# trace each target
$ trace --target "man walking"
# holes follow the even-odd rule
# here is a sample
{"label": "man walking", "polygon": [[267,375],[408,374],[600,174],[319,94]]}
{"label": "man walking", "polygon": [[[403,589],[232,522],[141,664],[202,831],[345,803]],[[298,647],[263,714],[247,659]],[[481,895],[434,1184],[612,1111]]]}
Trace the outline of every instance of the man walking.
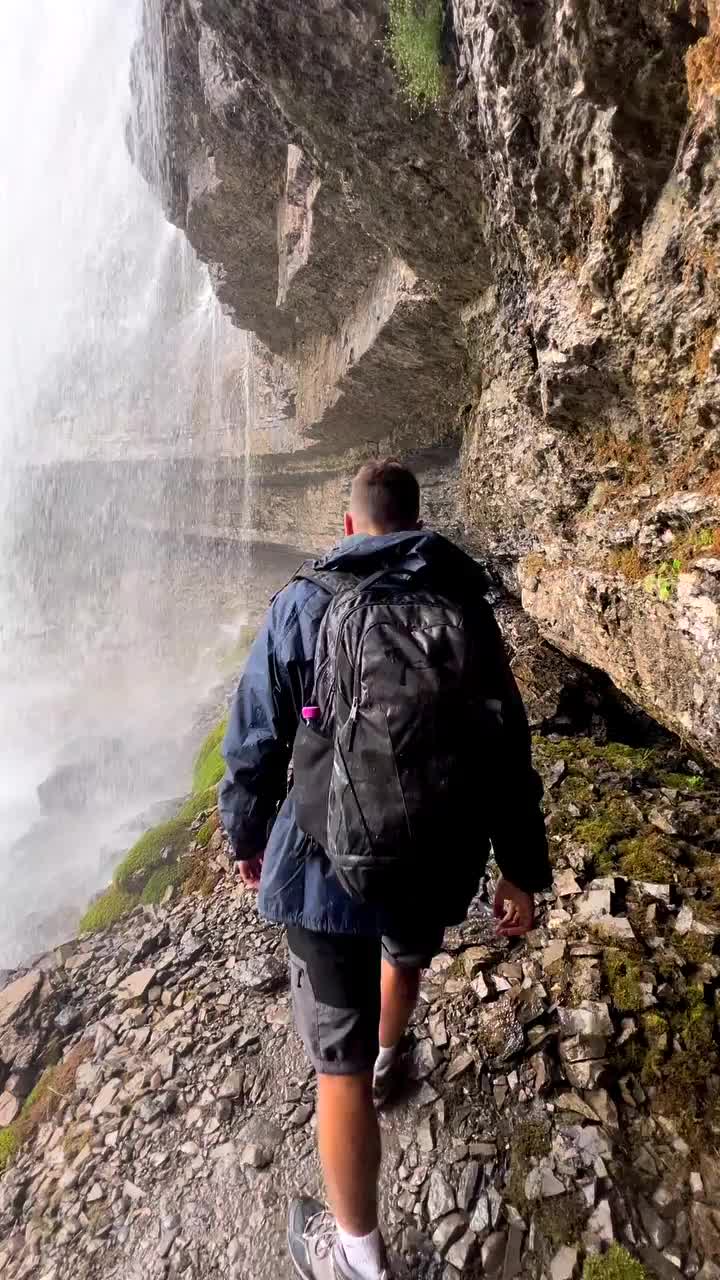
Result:
{"label": "man walking", "polygon": [[[378,1280],[390,1276],[376,1210],[380,1139],[375,1109],[388,1095],[399,1046],[418,997],[421,972],[441,948],[445,928],[464,919],[485,867],[491,842],[501,873],[494,901],[499,933],[516,937],[533,926],[533,894],[551,884],[538,777],[532,769],[527,721],[491,610],[483,599],[485,576],[469,556],[419,524],[419,488],[415,476],[398,462],[375,460],[362,467],[354,479],[344,541],[324,559],[304,568],[276,597],[253,646],[233,704],[223,750],[228,770],[220,788],[220,810],[245,884],[258,889],[261,915],[287,926],[294,1014],[298,1030],[318,1077],[318,1143],[330,1209],[301,1196],[291,1204],[288,1232],[291,1259],[303,1280]],[[286,795],[291,757],[295,781]]]}

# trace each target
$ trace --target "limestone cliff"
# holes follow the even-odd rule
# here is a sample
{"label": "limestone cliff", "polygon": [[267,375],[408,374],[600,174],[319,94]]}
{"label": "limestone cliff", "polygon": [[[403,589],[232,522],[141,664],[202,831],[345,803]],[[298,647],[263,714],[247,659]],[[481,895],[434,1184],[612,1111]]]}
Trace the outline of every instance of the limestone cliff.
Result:
{"label": "limestone cliff", "polygon": [[637,703],[720,760],[720,342],[717,337],[720,14],[716,0],[455,0],[448,8],[444,51],[449,91],[440,109],[417,113],[405,101],[385,48],[387,4],[354,0],[163,0],[169,174],[163,194],[168,211],[210,266],[218,297],[286,370],[294,417],[278,432],[263,427],[252,442],[267,500],[257,505],[265,537],[303,523],[308,542],[321,541],[340,507],[339,476],[356,453],[380,446],[420,455],[434,479],[431,515],[493,561],[551,643],[607,672]]}

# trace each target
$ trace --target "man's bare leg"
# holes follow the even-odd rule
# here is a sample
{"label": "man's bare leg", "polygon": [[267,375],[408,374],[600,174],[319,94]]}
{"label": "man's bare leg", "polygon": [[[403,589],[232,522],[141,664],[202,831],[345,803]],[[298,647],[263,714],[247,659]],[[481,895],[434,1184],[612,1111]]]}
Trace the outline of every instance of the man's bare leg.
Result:
{"label": "man's bare leg", "polygon": [[421,974],[420,969],[403,968],[392,965],[383,957],[381,969],[381,1011],[379,1040],[381,1049],[396,1049],[406,1029],[418,998]]}
{"label": "man's bare leg", "polygon": [[340,1228],[353,1236],[365,1236],[377,1228],[377,1186],[381,1149],[379,1129],[372,1098],[372,1078],[370,1072],[360,1075],[318,1075],[318,1146],[330,1207]]}
{"label": "man's bare leg", "polygon": [[387,1100],[392,1090],[393,1070],[399,1045],[417,1001],[420,983],[421,970],[417,968],[404,968],[392,965],[383,957],[381,972],[381,1011],[379,1035],[380,1048],[374,1071],[374,1094],[377,1105],[382,1106]]}

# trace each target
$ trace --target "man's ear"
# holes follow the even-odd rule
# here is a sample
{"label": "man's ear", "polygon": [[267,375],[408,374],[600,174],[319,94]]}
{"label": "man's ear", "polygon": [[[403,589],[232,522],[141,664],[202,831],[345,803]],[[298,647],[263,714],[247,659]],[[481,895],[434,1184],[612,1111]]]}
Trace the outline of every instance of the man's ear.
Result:
{"label": "man's ear", "polygon": [[346,512],[344,516],[344,528],[345,536],[349,537],[354,534],[354,524],[352,515],[350,512]]}

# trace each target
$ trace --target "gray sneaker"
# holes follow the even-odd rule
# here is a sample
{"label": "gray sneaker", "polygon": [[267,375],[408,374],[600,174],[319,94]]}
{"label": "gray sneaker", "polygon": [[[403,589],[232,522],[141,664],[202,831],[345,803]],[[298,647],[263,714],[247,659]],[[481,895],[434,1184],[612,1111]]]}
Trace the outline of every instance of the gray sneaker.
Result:
{"label": "gray sneaker", "polygon": [[[350,1267],[338,1238],[335,1220],[320,1202],[308,1197],[299,1197],[290,1204],[288,1224],[288,1244],[290,1256],[298,1275],[304,1280],[357,1280],[357,1273]],[[386,1266],[378,1280],[390,1280],[390,1274]]]}

